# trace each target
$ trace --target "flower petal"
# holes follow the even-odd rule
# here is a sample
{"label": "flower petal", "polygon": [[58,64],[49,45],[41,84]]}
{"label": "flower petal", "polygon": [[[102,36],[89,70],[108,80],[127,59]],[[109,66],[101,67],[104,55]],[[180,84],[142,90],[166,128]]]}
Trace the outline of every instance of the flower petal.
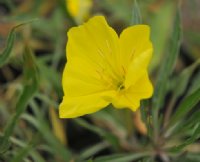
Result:
{"label": "flower petal", "polygon": [[137,57],[147,51],[153,48],[150,40],[150,29],[148,25],[136,25],[126,28],[120,35],[120,48],[121,60],[123,64],[127,65],[128,62],[130,62]]}
{"label": "flower petal", "polygon": [[87,61],[83,59],[76,59],[76,61],[69,61],[65,67],[63,74],[62,82],[63,86],[64,93],[66,96],[73,97],[77,97],[87,95],[91,95],[89,94],[100,92],[105,90],[106,89],[105,87],[100,80],[100,78],[95,70],[95,69],[91,64],[87,63]]}
{"label": "flower petal", "polygon": [[96,16],[83,25],[77,27],[73,27],[68,33],[67,56],[68,61],[63,74],[63,85],[64,93],[70,96],[77,96],[86,95],[97,92],[107,90],[108,84],[107,86],[102,82],[102,78],[101,73],[107,69],[114,68],[114,65],[111,63],[117,51],[118,46],[118,40],[117,35],[113,29],[109,27],[105,20],[103,16]]}
{"label": "flower petal", "polygon": [[119,48],[118,43],[118,37],[115,31],[110,27],[108,25],[104,17],[102,16],[96,16],[92,18],[88,21],[88,22],[78,27],[74,27],[69,30],[68,35],[67,56],[68,60],[75,59],[78,57],[80,58],[87,59],[90,63],[99,65],[105,64],[105,59],[108,58],[112,58],[116,56],[119,51],[118,48]]}
{"label": "flower petal", "polygon": [[135,82],[143,75],[143,73],[147,68],[149,63],[152,56],[153,49],[152,44],[149,37],[150,37],[150,33],[149,28],[147,25],[136,25],[126,29],[121,33],[120,38],[120,45],[121,63],[125,70],[126,68],[126,76],[125,85],[127,88]]}
{"label": "flower petal", "polygon": [[[76,97],[72,97],[64,96],[63,99],[62,103],[60,105],[59,110],[59,114],[60,118],[73,118],[87,114],[89,114],[97,111],[105,107],[110,103],[109,100],[110,100],[108,94],[113,95],[113,92],[107,92],[106,94],[100,93],[90,95],[86,96]],[[104,96],[108,95],[107,96],[107,97]]]}
{"label": "flower petal", "polygon": [[151,58],[152,54],[152,49],[150,49],[144,52],[132,61],[129,66],[127,72],[125,80],[125,87],[127,88],[134,84],[144,73],[147,70],[149,62]]}
{"label": "flower petal", "polygon": [[121,93],[120,95],[120,93],[113,99],[112,103],[115,108],[129,108],[133,110],[134,112],[140,105],[140,101],[139,103],[140,99],[135,97],[137,97],[137,95],[133,94],[132,93],[127,91],[126,93]]}
{"label": "flower petal", "polygon": [[136,83],[132,85],[129,89],[131,93],[137,95],[136,99],[137,98],[144,99],[150,98],[152,96],[153,92],[153,87],[151,82],[148,76],[148,72],[146,70],[143,75],[138,79]]}
{"label": "flower petal", "polygon": [[94,112],[108,105],[116,92],[109,89],[110,86],[102,81],[103,73],[106,69],[114,68],[114,64],[112,64],[113,59],[118,51],[118,39],[117,35],[112,28],[108,26],[103,16],[96,16],[83,25],[76,27],[71,28],[68,33],[67,56],[67,64],[65,68],[63,73],[63,77],[62,81],[64,93],[64,97],[59,109],[60,117],[65,118],[69,118],[76,117]]}
{"label": "flower petal", "polygon": [[112,104],[117,108],[124,108],[126,107],[131,109],[134,111],[135,111],[139,108],[141,99],[145,99],[151,97],[153,92],[153,88],[151,83],[148,77],[148,74],[146,70],[141,77],[136,81],[134,85],[131,86],[126,90],[122,93],[119,93],[116,98],[112,101]]}

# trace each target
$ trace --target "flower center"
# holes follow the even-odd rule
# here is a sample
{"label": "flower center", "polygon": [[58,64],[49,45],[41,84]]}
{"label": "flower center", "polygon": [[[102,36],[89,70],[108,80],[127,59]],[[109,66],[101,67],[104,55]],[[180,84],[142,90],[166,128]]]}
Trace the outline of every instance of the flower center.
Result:
{"label": "flower center", "polygon": [[124,82],[120,82],[117,86],[117,90],[120,91],[124,90],[125,88],[124,84],[122,83]]}

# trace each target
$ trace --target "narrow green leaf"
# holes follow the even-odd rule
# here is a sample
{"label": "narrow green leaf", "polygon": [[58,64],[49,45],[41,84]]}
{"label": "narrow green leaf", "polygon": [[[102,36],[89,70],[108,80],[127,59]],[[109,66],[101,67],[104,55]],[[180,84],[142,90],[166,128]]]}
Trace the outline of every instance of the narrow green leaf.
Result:
{"label": "narrow green leaf", "polygon": [[8,140],[7,141],[3,135],[1,138],[0,136],[0,155],[3,154],[10,148],[11,144]]}
{"label": "narrow green leaf", "polygon": [[198,89],[193,93],[189,96],[184,99],[178,107],[176,111],[172,117],[169,123],[168,127],[172,125],[181,119],[183,119],[187,114],[200,100],[200,88]]}
{"label": "narrow green leaf", "polygon": [[178,152],[182,150],[182,149],[188,145],[192,144],[193,143],[199,138],[200,138],[200,123],[198,123],[197,126],[194,131],[193,135],[191,137],[181,144],[177,146],[170,148],[169,147],[169,151],[174,152]]}
{"label": "narrow green leaf", "polygon": [[90,147],[85,149],[81,152],[79,156],[80,160],[77,161],[80,161],[84,159],[86,159],[92,156],[93,156],[102,150],[108,147],[109,146],[111,146],[106,142],[102,142],[97,144],[96,144]]}
{"label": "narrow green leaf", "polygon": [[145,157],[149,155],[149,153],[147,153],[143,152],[145,153],[141,153],[127,154],[119,154],[107,156],[105,156],[94,159],[94,162],[128,162],[139,159],[140,158]]}
{"label": "narrow green leaf", "polygon": [[200,83],[199,85],[200,81],[200,70],[198,71],[197,72],[197,73],[192,82],[187,94],[188,95],[192,94],[194,91],[200,88]]}
{"label": "narrow green leaf", "polygon": [[0,55],[0,67],[2,67],[7,61],[11,53],[12,47],[13,49],[14,41],[16,36],[15,31],[16,27],[15,27],[13,28],[12,28],[9,34],[6,42],[6,46],[4,50]]}
{"label": "narrow green leaf", "polygon": [[183,132],[187,132],[191,130],[194,126],[195,125],[198,123],[200,123],[200,111],[195,111],[197,112],[192,113],[189,117],[184,119],[178,123],[176,123],[176,125],[172,127],[167,131],[165,135],[167,136],[165,137],[169,137],[171,134],[171,136],[173,135],[182,134]]}
{"label": "narrow green leaf", "polygon": [[180,97],[184,92],[186,90],[189,80],[191,77],[194,71],[200,64],[200,59],[197,60],[197,61],[187,68],[183,70],[183,71],[177,78],[175,84],[176,87],[174,87],[174,91],[173,95],[174,94],[176,98]]}
{"label": "narrow green leaf", "polygon": [[134,25],[141,24],[141,16],[140,9],[138,5],[137,0],[134,0],[134,3],[132,12],[132,16],[131,25]]}
{"label": "narrow green leaf", "polygon": [[[198,153],[187,153],[187,159],[185,160],[188,160],[184,162],[196,162],[200,161],[200,154]],[[182,162],[181,160],[180,162]]]}
{"label": "narrow green leaf", "polygon": [[152,104],[152,108],[153,122],[155,134],[159,133],[157,132],[159,128],[158,121],[158,114],[159,110],[163,105],[166,94],[167,85],[169,82],[169,78],[171,74],[172,73],[179,53],[181,37],[181,26],[180,13],[178,9],[177,11],[172,34],[169,46],[169,52],[166,59],[164,59],[164,63],[163,63],[159,72],[154,94]]}
{"label": "narrow green leaf", "polygon": [[[200,64],[200,59],[188,67],[183,70],[178,76],[174,77],[174,79],[170,82],[172,82],[170,88],[169,86],[169,91],[172,91],[172,97],[170,101],[169,105],[165,114],[164,124],[164,128],[166,126],[169,121],[169,119],[173,110],[174,106],[176,103],[177,99],[183,95],[184,95],[183,93],[185,92],[191,77],[194,71]],[[175,129],[179,128],[179,124],[178,127],[174,127]]]}
{"label": "narrow green leaf", "polygon": [[10,162],[22,162],[25,157],[27,157],[36,144],[37,140],[38,140],[37,136],[34,136],[34,137],[30,143],[31,144],[29,144],[25,147],[19,150],[16,154],[12,159]]}
{"label": "narrow green leaf", "polygon": [[95,126],[80,118],[75,119],[72,121],[74,121],[81,126],[93,132],[98,134],[98,135],[102,137],[110,143],[116,148],[120,147],[119,146],[119,142],[116,136],[111,133],[108,132],[100,128]]}
{"label": "narrow green leaf", "polygon": [[166,56],[165,48],[166,49],[169,38],[170,40],[171,35],[168,33],[172,30],[170,29],[173,23],[173,20],[175,16],[176,10],[176,8],[174,4],[174,1],[162,1],[165,2],[161,5],[159,7],[156,12],[152,13],[149,19],[149,24],[151,28],[151,39],[153,43],[154,47],[153,57],[149,66],[149,70],[152,71],[153,71],[156,69],[160,69],[160,63],[162,60],[162,58]]}
{"label": "narrow green leaf", "polygon": [[115,131],[121,133],[119,134],[123,134],[124,137],[127,136],[128,132],[126,131],[128,131],[126,125],[125,127],[125,122],[124,118],[126,118],[125,114],[127,113],[125,111],[121,112],[115,109],[110,105],[105,108],[107,109],[103,109],[102,111],[97,112],[93,114],[91,114],[91,117],[93,121],[97,120],[100,121],[105,122],[109,125],[113,125],[112,126]]}
{"label": "narrow green leaf", "polygon": [[[22,140],[25,140],[23,139],[16,138],[12,136],[11,138],[10,136],[10,141],[16,146],[20,148],[24,148],[28,146],[28,144]],[[35,160],[33,161],[40,162],[45,162],[45,160],[43,158],[36,149],[32,149],[30,152],[29,156],[30,154],[30,158],[31,157]],[[3,134],[1,133],[0,133],[1,136]]]}
{"label": "narrow green leaf", "polygon": [[186,129],[190,129],[191,127],[192,126],[196,124],[196,123],[200,123],[200,111],[194,111],[196,112],[192,113],[186,121],[187,122],[183,125],[181,126]]}
{"label": "narrow green leaf", "polygon": [[95,162],[91,159],[90,159],[86,162]]}
{"label": "narrow green leaf", "polygon": [[59,74],[55,71],[56,70],[52,68],[47,66],[46,64],[45,66],[45,63],[41,61],[36,62],[38,63],[39,70],[42,72],[40,73],[44,75],[41,76],[43,77],[50,82],[51,85],[49,86],[53,86],[53,87],[56,91],[59,96],[62,96],[61,83],[61,78]]}
{"label": "narrow green leaf", "polygon": [[37,19],[35,19],[25,22],[13,27],[10,32],[7,39],[6,44],[6,46],[2,53],[0,53],[0,67],[2,67],[8,60],[10,56],[14,43],[16,35],[15,30],[19,27],[32,22],[36,20]]}
{"label": "narrow green leaf", "polygon": [[32,108],[33,112],[35,117],[32,116],[34,115],[23,114],[22,117],[24,119],[38,130],[42,135],[42,136],[46,142],[48,146],[47,147],[48,151],[56,156],[55,155],[64,161],[69,162],[71,158],[71,153],[60,141],[52,132],[52,131],[49,126],[49,124],[44,118],[44,114],[42,113],[41,112],[40,108],[38,104],[35,100],[32,99],[29,103],[31,108]]}
{"label": "narrow green leaf", "polygon": [[181,24],[179,11],[177,11],[174,27],[174,31],[172,32],[171,41],[169,47],[170,50],[168,55],[166,59],[165,59],[158,76],[158,80],[156,84],[156,87],[155,92],[153,98],[153,109],[160,109],[163,103],[164,98],[166,93],[166,88],[169,77],[173,71],[175,63],[179,53],[180,44],[181,36],[181,28],[180,24]]}
{"label": "narrow green leaf", "polygon": [[0,142],[0,153],[5,150],[1,148],[5,148],[5,145],[9,143],[9,137],[11,136],[17,122],[20,116],[25,110],[27,106],[29,100],[33,95],[36,91],[38,86],[39,81],[38,77],[38,73],[34,58],[29,48],[27,47],[26,46],[24,53],[24,82],[25,82],[23,91],[16,105],[16,111],[15,113],[9,121],[6,126],[4,131],[4,135]]}
{"label": "narrow green leaf", "polygon": [[[43,137],[48,144],[48,147],[51,148],[54,154],[54,156],[56,155],[60,158],[62,158],[62,160],[67,162],[70,161],[71,157],[71,154],[64,145],[60,143],[60,142],[52,133],[52,132],[49,127],[45,120],[39,116],[37,117],[39,118],[35,118],[32,116],[27,114],[23,114],[22,118],[24,119],[35,127],[43,136]],[[39,114],[41,112],[37,110]]]}

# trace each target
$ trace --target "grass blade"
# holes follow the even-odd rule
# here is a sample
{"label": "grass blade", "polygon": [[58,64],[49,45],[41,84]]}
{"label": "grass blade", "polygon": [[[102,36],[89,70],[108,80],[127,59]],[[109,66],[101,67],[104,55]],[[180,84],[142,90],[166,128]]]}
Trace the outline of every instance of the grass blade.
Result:
{"label": "grass blade", "polygon": [[97,158],[93,161],[96,162],[127,162],[139,159],[140,158],[145,157],[149,155],[149,153],[145,153],[146,152],[142,153],[128,154],[119,154],[107,156],[103,156],[99,158]]}
{"label": "grass blade", "polygon": [[108,132],[104,130],[99,128],[100,127],[95,126],[80,118],[76,118],[78,119],[74,119],[75,122],[81,126],[95,133],[96,133],[102,137],[114,146],[114,148],[119,148],[119,142],[116,136],[111,133]]}
{"label": "grass blade", "polygon": [[110,145],[106,142],[103,142],[96,144],[88,148],[87,148],[81,152],[79,156],[80,160],[77,161],[81,161],[82,160],[83,162],[83,159],[86,159],[92,156],[93,156],[99,152],[109,147]]}
{"label": "grass blade", "polygon": [[200,101],[200,88],[196,90],[196,91],[186,98],[184,100],[180,105],[177,110],[172,117],[169,123],[168,127],[172,125],[181,119],[183,119],[188,112]]}
{"label": "grass blade", "polygon": [[40,117],[38,118],[37,119],[32,116],[28,115],[29,114],[25,114],[23,115],[23,119],[24,119],[34,126],[43,136],[43,137],[48,144],[50,148],[52,148],[53,153],[54,151],[54,156],[57,156],[61,158],[62,160],[67,162],[70,161],[71,157],[71,153],[65,148],[63,144],[60,143],[60,142],[52,133],[46,122],[41,118]]}
{"label": "grass blade", "polygon": [[191,137],[185,141],[185,142],[180,145],[170,148],[169,151],[174,152],[178,152],[182,150],[182,149],[188,145],[189,145],[196,141],[200,136],[200,123],[198,123],[196,128],[195,129],[193,134],[192,137]]}
{"label": "grass blade", "polygon": [[141,16],[140,9],[138,5],[137,0],[134,0],[134,3],[132,12],[132,16],[131,25],[134,25],[141,24]]}
{"label": "grass blade", "polygon": [[165,54],[165,50],[167,46],[167,44],[170,38],[170,36],[169,32],[171,31],[170,29],[173,22],[174,17],[176,13],[176,8],[174,4],[174,1],[165,1],[154,14],[153,12],[149,24],[151,27],[151,39],[153,43],[154,47],[154,52],[153,57],[149,66],[150,73],[151,71],[152,73],[155,69],[159,69],[160,63]]}
{"label": "grass blade", "polygon": [[24,53],[24,74],[25,80],[24,78],[25,84],[25,85],[22,93],[16,105],[16,111],[15,113],[9,121],[5,128],[3,137],[0,142],[0,153],[4,152],[5,151],[5,147],[9,142],[8,140],[11,135],[20,116],[25,110],[27,106],[29,100],[33,95],[36,91],[38,87],[39,81],[38,77],[38,73],[34,58],[29,48],[27,47],[26,46]]}
{"label": "grass blade", "polygon": [[9,34],[6,42],[6,46],[2,53],[0,55],[0,67],[2,67],[7,61],[11,53],[12,47],[13,49],[14,42],[16,35],[15,31],[16,27],[15,27],[13,28],[12,28]]}
{"label": "grass blade", "polygon": [[200,88],[200,83],[199,85],[200,79],[200,70],[199,70],[193,80],[187,94],[188,95],[192,94],[194,91]]}
{"label": "grass blade", "polygon": [[178,9],[177,11],[172,34],[169,46],[168,50],[169,49],[170,49],[169,53],[162,66],[159,72],[157,81],[155,91],[153,98],[152,105],[152,110],[153,120],[155,139],[157,135],[159,127],[158,116],[159,109],[163,106],[164,100],[166,94],[167,84],[169,80],[169,77],[173,71],[179,52],[181,37],[181,26],[180,13]]}
{"label": "grass blade", "polygon": [[176,89],[174,86],[174,94],[177,99],[179,97],[183,94],[187,87],[189,80],[191,77],[194,71],[200,64],[200,59],[197,60],[197,61],[187,68],[183,70],[183,72],[178,76],[175,86],[176,84]]}
{"label": "grass blade", "polygon": [[39,105],[33,100],[31,100],[30,103],[30,105],[36,117],[31,116],[33,115],[23,114],[22,118],[26,120],[29,123],[35,127],[40,133],[48,145],[48,149],[51,149],[54,155],[55,156],[62,160],[67,162],[70,161],[71,157],[71,152],[67,149],[63,143],[61,143],[59,139],[53,134],[51,128],[50,130],[49,124],[44,118],[43,114],[41,113]]}
{"label": "grass blade", "polygon": [[175,104],[177,99],[183,95],[183,94],[186,90],[187,86],[194,71],[200,64],[200,59],[198,60],[194,63],[188,67],[184,69],[181,73],[181,74],[178,75],[178,77],[175,77],[173,85],[170,88],[171,91],[172,89],[173,93],[172,98],[166,112],[164,116],[164,127],[166,126],[168,122],[170,117]]}
{"label": "grass blade", "polygon": [[30,143],[31,144],[29,144],[25,147],[19,150],[12,160],[9,162],[19,162],[23,161],[23,160],[27,155],[28,157],[28,155],[34,147],[36,144],[37,138],[34,137]]}
{"label": "grass blade", "polygon": [[0,53],[0,67],[2,67],[8,60],[10,56],[14,43],[16,35],[15,30],[19,27],[32,22],[36,20],[34,19],[26,22],[25,22],[13,27],[10,32],[7,39],[6,44],[6,46],[2,53]]}

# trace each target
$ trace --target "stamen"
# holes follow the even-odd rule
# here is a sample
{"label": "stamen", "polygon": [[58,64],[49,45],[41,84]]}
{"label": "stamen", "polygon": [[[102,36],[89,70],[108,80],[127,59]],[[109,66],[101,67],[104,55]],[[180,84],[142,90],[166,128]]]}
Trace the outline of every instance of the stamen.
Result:
{"label": "stamen", "polygon": [[114,82],[112,78],[110,78],[108,74],[107,75],[104,69],[101,71],[96,70],[97,73],[99,74],[100,78],[108,88],[114,88],[115,86]]}
{"label": "stamen", "polygon": [[132,61],[135,53],[135,49],[134,48],[131,50],[130,61]]}
{"label": "stamen", "polygon": [[125,76],[126,72],[125,68],[123,67],[125,66],[122,66],[123,74],[123,78]]}
{"label": "stamen", "polygon": [[98,53],[102,58],[106,58],[105,57],[101,49],[100,48],[96,49],[98,50]]}
{"label": "stamen", "polygon": [[105,56],[103,52],[99,47],[97,50],[99,55],[100,55],[105,63],[105,65],[108,69],[112,69],[110,70],[109,71],[109,75],[116,80],[118,80],[118,75],[115,70],[115,67],[112,66],[114,65],[110,62],[113,61],[108,58],[106,58],[106,54]]}
{"label": "stamen", "polygon": [[112,51],[109,43],[107,39],[106,41],[106,44],[109,50],[109,53],[112,54]]}

